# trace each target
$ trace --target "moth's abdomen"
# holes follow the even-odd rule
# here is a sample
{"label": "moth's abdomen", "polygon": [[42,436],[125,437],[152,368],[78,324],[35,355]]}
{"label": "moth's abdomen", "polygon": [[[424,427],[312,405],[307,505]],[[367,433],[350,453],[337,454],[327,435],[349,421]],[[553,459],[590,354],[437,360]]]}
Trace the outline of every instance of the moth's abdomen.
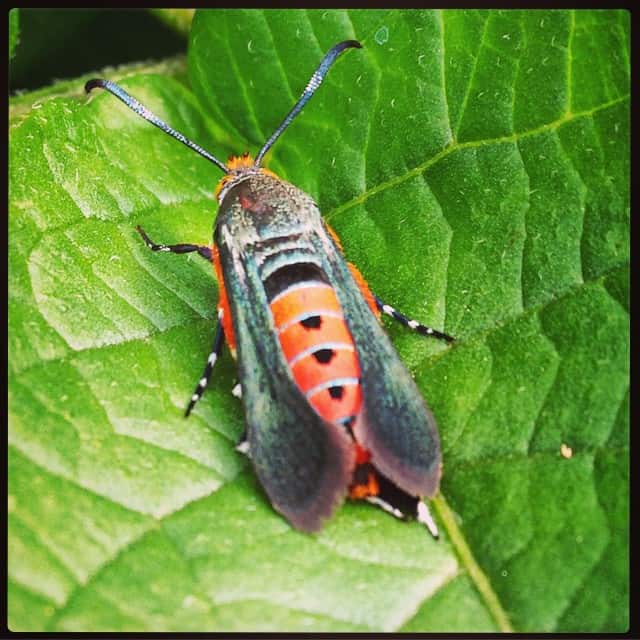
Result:
{"label": "moth's abdomen", "polygon": [[353,339],[346,324],[334,289],[319,278],[311,278],[288,283],[270,299],[270,306],[282,351],[297,386],[314,408],[325,420],[336,423],[350,423],[360,410],[362,402],[360,383],[360,367]]}

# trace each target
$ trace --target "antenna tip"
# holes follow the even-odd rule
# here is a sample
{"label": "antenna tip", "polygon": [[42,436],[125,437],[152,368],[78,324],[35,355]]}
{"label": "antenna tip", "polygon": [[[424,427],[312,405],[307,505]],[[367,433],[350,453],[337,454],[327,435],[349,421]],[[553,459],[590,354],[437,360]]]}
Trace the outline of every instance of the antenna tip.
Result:
{"label": "antenna tip", "polygon": [[103,79],[99,78],[95,78],[87,81],[84,88],[87,94],[91,92],[95,88],[104,88],[107,81]]}
{"label": "antenna tip", "polygon": [[363,46],[359,41],[355,40],[347,40],[342,42],[337,45],[340,49],[341,50],[348,48],[362,48]]}

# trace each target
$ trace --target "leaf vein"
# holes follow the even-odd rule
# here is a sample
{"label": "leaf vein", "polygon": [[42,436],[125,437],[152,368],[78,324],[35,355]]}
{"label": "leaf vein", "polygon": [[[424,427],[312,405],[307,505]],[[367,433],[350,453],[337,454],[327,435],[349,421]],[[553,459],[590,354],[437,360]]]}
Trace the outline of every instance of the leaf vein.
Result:
{"label": "leaf vein", "polygon": [[453,135],[454,140],[458,139],[461,124],[465,114],[468,100],[475,78],[478,60],[479,59],[482,47],[485,43],[485,39],[487,31],[487,27],[491,16],[491,14],[487,13],[483,24],[483,28],[475,55],[471,72],[469,76],[469,81],[459,110],[459,114]]}
{"label": "leaf vein", "polygon": [[226,46],[229,57],[230,66],[232,67],[232,72],[237,79],[238,85],[241,95],[242,100],[246,106],[246,111],[253,122],[260,139],[257,144],[261,144],[266,138],[259,124],[257,114],[254,108],[253,102],[249,97],[243,73],[239,69],[234,55],[234,51],[230,45],[232,38],[229,33],[229,17],[226,13],[224,21],[227,37],[222,39]]}
{"label": "leaf vein", "polygon": [[574,175],[577,179],[579,184],[580,214],[579,221],[576,216],[576,222],[580,227],[578,232],[579,236],[577,239],[577,246],[579,254],[578,258],[579,262],[580,274],[583,283],[585,279],[585,270],[583,248],[585,240],[584,237],[585,232],[584,225],[586,210],[586,200],[589,189],[578,169],[575,163],[569,154],[563,142],[562,138],[556,130],[555,135],[562,153],[571,167]]}
{"label": "leaf vein", "polygon": [[479,566],[456,521],[453,512],[442,494],[439,494],[432,502],[445,526],[453,546],[463,567],[464,567],[499,629],[504,632],[513,632],[513,628],[505,610],[502,606],[486,575]]}
{"label": "leaf vein", "polygon": [[[628,263],[624,262],[613,266],[603,271],[597,276],[578,284],[571,285],[559,295],[534,306],[531,306],[522,311],[515,316],[509,316],[495,321],[492,326],[483,328],[471,333],[466,336],[465,342],[470,343],[473,341],[477,342],[498,331],[505,327],[508,323],[512,322],[516,319],[526,318],[539,313],[552,304],[556,304],[561,301],[573,295],[585,286],[593,286],[603,281],[607,277],[615,272],[628,269]],[[427,357],[426,362],[433,363],[447,355],[451,349],[460,348],[462,340],[447,349]]]}
{"label": "leaf vein", "polygon": [[[53,545],[42,536],[40,531],[37,530],[31,522],[27,522],[14,512],[11,515],[11,520],[17,522],[31,533],[35,539],[36,544],[40,546],[50,557],[73,585],[79,584],[79,579],[63,557],[61,557]],[[34,585],[28,585],[21,581],[15,575],[11,575],[11,578],[26,588],[33,592],[35,591]],[[43,591],[36,591],[37,594],[46,598],[52,600],[51,594]]]}
{"label": "leaf vein", "polygon": [[446,85],[446,71],[445,38],[445,23],[442,9],[437,9],[436,12],[440,27],[440,43],[441,47],[440,54],[440,64],[442,87],[443,99],[446,116],[446,125],[449,131],[449,141],[455,141],[455,137],[452,128]]}
{"label": "leaf vein", "polygon": [[553,131],[567,123],[581,117],[590,117],[597,112],[616,105],[628,99],[630,94],[625,94],[591,109],[565,116],[554,121],[526,131],[490,139],[472,140],[460,143],[454,143],[444,147],[437,153],[419,165],[379,184],[371,188],[358,196],[328,212],[324,217],[328,220],[359,204],[377,194],[400,184],[427,170],[441,160],[456,151],[471,148],[478,148],[486,146],[516,142],[523,138],[540,134],[549,131]]}
{"label": "leaf vein", "polygon": [[570,19],[569,30],[567,45],[567,61],[566,65],[567,85],[567,104],[565,114],[568,115],[572,112],[573,98],[573,39],[575,31],[575,9],[569,9],[569,15]]}
{"label": "leaf vein", "polygon": [[421,176],[424,183],[437,204],[440,211],[441,217],[449,229],[447,250],[445,253],[447,261],[444,270],[444,281],[443,285],[444,289],[443,310],[443,320],[442,324],[443,328],[446,327],[447,292],[448,290],[449,274],[449,270],[451,262],[451,255],[450,248],[453,242],[454,230],[445,212],[445,209],[437,196],[436,192],[431,187],[424,172]]}

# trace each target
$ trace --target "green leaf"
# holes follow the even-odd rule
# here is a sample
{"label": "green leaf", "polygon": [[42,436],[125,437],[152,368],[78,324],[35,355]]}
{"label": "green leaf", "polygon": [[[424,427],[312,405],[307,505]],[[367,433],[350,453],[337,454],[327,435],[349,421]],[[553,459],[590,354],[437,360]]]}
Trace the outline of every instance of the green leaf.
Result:
{"label": "green leaf", "polygon": [[150,11],[169,26],[177,32],[186,36],[189,32],[194,13],[194,9],[151,9]]}
{"label": "green leaf", "polygon": [[145,10],[138,9],[54,8],[25,8],[20,8],[20,43],[11,62],[10,75],[10,88],[12,92],[38,89],[57,82],[61,78],[74,78],[81,74],[95,71],[107,65],[111,67],[146,60],[159,60],[185,52],[185,33],[180,33]]}
{"label": "green leaf", "polygon": [[442,532],[436,543],[418,523],[405,524],[366,504],[346,503],[318,536],[300,534],[274,512],[249,467],[233,450],[243,422],[239,403],[228,393],[235,382],[234,364],[227,353],[217,365],[214,382],[188,422],[181,414],[203,366],[213,335],[217,290],[210,267],[199,258],[151,254],[133,230],[140,223],[158,242],[210,242],[217,170],[104,94],[87,99],[58,89],[11,101],[9,291],[9,625],[22,631],[497,631],[620,632],[628,628],[628,542],[629,14],[623,11],[215,11],[195,14],[188,63],[193,93],[168,73],[140,73],[116,79],[151,110],[222,159],[249,150],[254,153],[291,107],[326,50],[341,39],[358,38],[365,48],[344,53],[322,86],[266,159],[269,167],[314,197],[376,293],[409,315],[457,336],[451,348],[388,324],[389,332],[438,420],[445,458],[441,494],[432,504]]}
{"label": "green leaf", "polygon": [[16,46],[19,42],[20,31],[19,22],[19,9],[11,9],[9,12],[9,59],[14,58]]}

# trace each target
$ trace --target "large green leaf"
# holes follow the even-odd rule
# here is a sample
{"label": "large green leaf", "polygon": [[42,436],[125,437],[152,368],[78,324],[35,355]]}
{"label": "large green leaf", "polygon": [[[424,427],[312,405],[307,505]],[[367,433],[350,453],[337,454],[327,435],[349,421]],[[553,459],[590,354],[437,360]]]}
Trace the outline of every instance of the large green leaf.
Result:
{"label": "large green leaf", "polygon": [[186,36],[189,32],[194,13],[194,9],[151,9],[151,12],[177,32]]}
{"label": "large green leaf", "polygon": [[452,348],[390,326],[388,330],[437,417],[443,442],[444,472],[440,496],[432,503],[443,534],[437,543],[417,524],[404,524],[365,504],[346,504],[318,536],[299,533],[273,511],[249,468],[232,447],[243,426],[240,406],[229,392],[235,381],[231,357],[221,359],[212,386],[188,422],[180,415],[205,361],[213,334],[217,285],[202,259],[149,253],[133,229],[139,223],[162,242],[208,242],[216,207],[212,193],[220,172],[104,94],[87,99],[58,91],[15,99],[11,114],[9,252],[10,283],[9,616],[14,630],[185,630],[622,631],[628,627],[628,510],[629,14],[621,11],[251,11],[199,12],[193,21],[188,69],[195,96],[167,73],[130,75],[121,83],[152,110],[223,159],[231,152],[255,151],[291,106],[324,52],[338,40],[357,37],[365,48],[344,53],[317,94],[270,154],[269,166],[314,196],[375,291],[390,304],[459,338]]}

